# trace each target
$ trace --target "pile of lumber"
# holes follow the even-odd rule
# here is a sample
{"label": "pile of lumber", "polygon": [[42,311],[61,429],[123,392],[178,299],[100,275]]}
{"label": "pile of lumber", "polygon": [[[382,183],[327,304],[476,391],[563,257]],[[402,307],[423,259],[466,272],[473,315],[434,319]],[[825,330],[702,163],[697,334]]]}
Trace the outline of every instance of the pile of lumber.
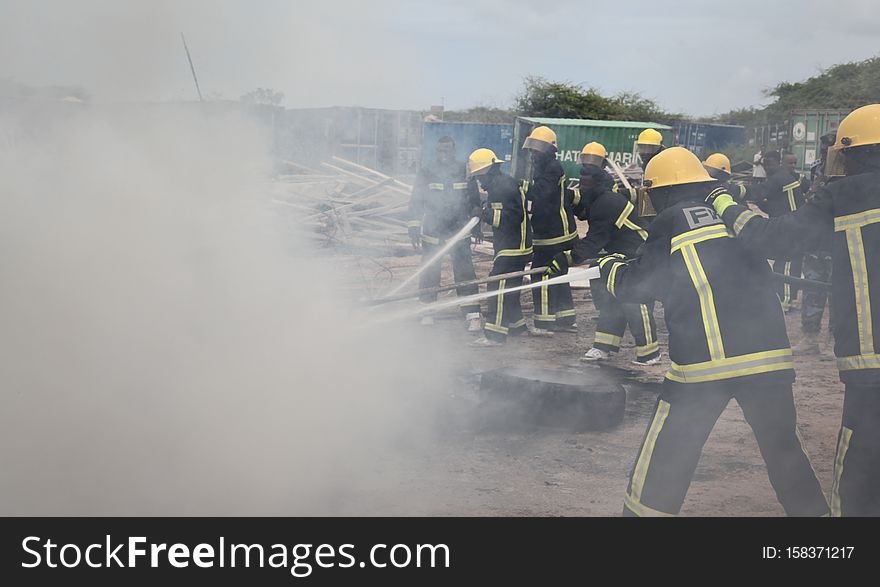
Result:
{"label": "pile of lumber", "polygon": [[273,204],[289,211],[293,222],[305,228],[312,237],[332,245],[380,254],[399,255],[412,251],[406,225],[406,214],[412,189],[411,185],[372,169],[338,157],[332,157],[331,161],[321,163],[319,170],[290,161],[283,161],[287,173],[278,175],[270,187]]}

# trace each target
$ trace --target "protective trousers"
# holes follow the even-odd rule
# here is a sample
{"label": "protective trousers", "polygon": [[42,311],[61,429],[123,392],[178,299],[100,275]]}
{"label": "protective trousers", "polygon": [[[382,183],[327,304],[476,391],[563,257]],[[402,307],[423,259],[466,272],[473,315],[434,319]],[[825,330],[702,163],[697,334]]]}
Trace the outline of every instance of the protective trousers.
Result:
{"label": "protective trousers", "polygon": [[[803,264],[803,257],[799,257],[795,259],[778,259],[774,261],[773,270],[776,273],[800,278]],[[798,292],[797,286],[777,280],[776,287],[777,294],[785,310],[791,309],[793,303],[797,300]]]}
{"label": "protective trousers", "polygon": [[[534,323],[536,327],[552,330],[556,327],[572,327],[575,323],[575,313],[571,289],[569,282],[550,286],[544,286],[532,290],[534,305]],[[553,245],[541,246],[535,245],[532,266],[537,267],[548,266],[556,254],[563,251],[570,250],[577,240],[573,238],[570,242]],[[546,275],[532,277],[544,281],[551,278]]]}
{"label": "protective trousers", "polygon": [[[487,316],[484,326],[484,333],[487,338],[498,341],[505,341],[508,334],[518,334],[526,330],[526,323],[522,313],[521,304],[521,290],[513,293],[501,294],[487,299]],[[503,256],[495,259],[492,270],[489,275],[493,276],[507,273],[523,271],[531,255]],[[487,283],[487,291],[505,290],[520,286],[523,282],[523,278],[519,277]]]}
{"label": "protective trousers", "polygon": [[680,510],[705,443],[714,425],[731,398],[735,398],[754,433],[766,465],[770,481],[787,515],[796,516],[819,516],[828,514],[828,507],[796,426],[796,415],[790,383],[757,385],[745,383],[719,382],[692,384],[680,384],[666,380],[632,470],[625,498],[624,515],[649,516],[676,515]]}
{"label": "protective trousers", "polygon": [[[454,280],[457,283],[476,279],[470,248],[470,238],[465,238],[455,244],[450,251]],[[440,285],[441,277],[442,260],[439,260],[423,272],[420,277],[420,289],[436,287]],[[426,242],[423,236],[422,245],[423,251],[422,262],[427,261],[445,242],[439,238],[437,243]],[[479,293],[478,285],[463,286],[455,289],[459,297]],[[462,313],[480,313],[479,302],[461,307]],[[437,300],[437,293],[421,295],[420,300],[424,303],[431,303]]]}
{"label": "protective trousers", "polygon": [[833,516],[880,516],[880,385],[862,385],[846,384],[841,430],[839,432],[831,495],[831,510]]}
{"label": "protective trousers", "polygon": [[[804,290],[801,317],[802,328],[805,333],[818,333],[821,329],[821,323],[826,303],[829,296],[825,290],[810,288]],[[804,278],[829,283],[831,279],[831,270],[832,266],[830,253],[809,253],[804,257],[803,270]]]}
{"label": "protective trousers", "polygon": [[631,304],[621,303],[609,293],[601,280],[591,280],[590,285],[594,303],[599,312],[599,317],[593,347],[608,352],[618,352],[627,324],[636,343],[636,355],[639,360],[649,360],[659,355],[659,344],[657,340],[656,325],[653,314],[654,304]]}

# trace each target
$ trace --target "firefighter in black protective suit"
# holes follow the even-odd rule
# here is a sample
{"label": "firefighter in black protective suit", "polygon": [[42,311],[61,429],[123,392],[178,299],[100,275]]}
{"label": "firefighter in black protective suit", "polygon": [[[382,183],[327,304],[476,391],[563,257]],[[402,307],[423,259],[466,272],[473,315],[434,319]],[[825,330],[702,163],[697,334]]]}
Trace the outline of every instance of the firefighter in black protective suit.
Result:
{"label": "firefighter in black protective suit", "polygon": [[[792,347],[794,356],[820,354],[819,337],[822,319],[829,296],[825,290],[817,289],[804,289],[801,313],[801,326],[803,337],[801,341]],[[831,235],[829,234],[817,248],[806,252],[804,256],[803,269],[804,278],[816,281],[830,282],[832,265],[831,260]],[[835,133],[828,133],[820,137],[820,156],[810,168],[810,188],[804,197],[808,203],[822,187],[832,181],[838,180],[837,176],[828,176],[824,171],[828,148],[833,145],[836,139]],[[829,320],[829,330],[833,330],[833,320]]]}
{"label": "firefighter in black protective suit", "polygon": [[[479,209],[481,203],[476,185],[467,181],[465,165],[455,159],[455,143],[450,137],[442,137],[437,143],[435,161],[421,168],[415,182],[409,208],[408,231],[414,247],[423,249],[423,261],[432,257],[437,249],[460,230]],[[450,251],[455,283],[476,280],[470,247],[470,237],[459,241]],[[441,262],[436,262],[422,273],[420,280],[420,289],[438,287],[441,279]],[[478,302],[460,307],[470,331],[480,331],[480,308]],[[458,287],[457,296],[465,296],[478,293],[478,285]],[[437,300],[437,293],[421,296],[422,303],[430,303]],[[423,323],[430,324],[433,320],[429,317],[423,319]]]}
{"label": "firefighter in black protective suit", "polygon": [[735,199],[738,203],[746,203],[750,198],[750,192],[748,188],[745,184],[732,182],[732,174],[730,161],[728,157],[722,153],[713,153],[707,157],[703,164],[710,176],[720,182]]}
{"label": "firefighter in black protective suit", "polygon": [[[579,264],[600,256],[600,251],[623,254],[628,257],[634,256],[649,234],[635,222],[635,206],[622,194],[612,191],[613,180],[604,169],[606,153],[604,146],[596,142],[585,145],[579,157],[581,165],[580,182],[576,197],[578,217],[589,222],[589,229],[584,238],[577,241],[571,251],[562,251],[555,256],[548,269],[547,275],[552,276],[566,272],[569,264]],[[588,361],[603,360],[619,349],[627,324],[636,342],[636,365],[650,365],[659,364],[660,354],[653,312],[653,302],[632,304],[619,302],[608,293],[598,280],[592,280],[591,293],[600,314],[592,347],[582,358]]]}
{"label": "firefighter in black protective suit", "polygon": [[[493,227],[494,261],[490,276],[523,271],[532,254],[532,230],[526,208],[524,189],[510,176],[501,172],[502,161],[490,149],[476,149],[470,156],[467,165],[469,176],[476,179],[489,196],[481,215],[482,220]],[[518,335],[526,332],[526,322],[523,317],[520,300],[520,291],[512,293],[505,293],[488,299],[486,321],[484,325],[484,336],[471,342],[471,346],[497,346],[503,344],[509,335]],[[524,279],[520,277],[491,282],[487,286],[488,291],[512,289],[521,285]]]}
{"label": "firefighter in black protective suit", "polygon": [[[636,149],[638,156],[638,164],[643,172],[649,161],[657,154],[666,148],[662,143],[663,138],[660,132],[652,128],[641,131],[636,140]],[[647,201],[644,195],[644,187],[638,183],[628,188],[622,184],[613,186],[612,190],[624,194],[637,208],[637,221],[644,229],[649,226],[651,218],[655,215],[654,211],[645,206]]]}
{"label": "firefighter in black protective suit", "polygon": [[[531,206],[534,253],[532,263],[534,267],[547,266],[556,254],[571,249],[578,236],[573,204],[574,192],[566,187],[566,178],[561,164],[557,159],[556,135],[549,127],[539,126],[533,130],[522,146],[532,154],[532,180],[526,184],[526,197]],[[576,332],[575,313],[570,284],[565,283],[549,286],[544,286],[533,290],[535,329],[542,330]],[[541,279],[545,281],[550,277],[543,275]]]}
{"label": "firefighter in black protective suit", "polygon": [[846,386],[841,429],[839,433],[831,498],[832,516],[880,516],[880,201],[880,103],[856,109],[840,122],[835,143],[828,151],[825,173],[830,176],[846,175],[819,189],[813,199],[792,214],[765,219],[721,195],[709,199],[718,213],[743,244],[765,253],[793,256],[818,247],[830,236],[833,268],[831,304],[837,361],[841,379]]}
{"label": "firefighter in black protective suit", "polygon": [[[770,151],[763,156],[762,162],[767,174],[767,180],[756,187],[756,205],[773,219],[794,212],[804,204],[805,187],[799,174],[794,171],[792,161],[793,155],[785,155],[787,164],[783,166],[783,159],[778,151]],[[788,276],[801,277],[803,255],[792,257],[781,257],[774,260],[773,271]],[[777,292],[786,312],[791,309],[797,297],[797,288],[780,280],[777,285]]]}
{"label": "firefighter in black protective suit", "polygon": [[645,179],[656,215],[641,257],[628,263],[617,256],[604,257],[599,264],[607,290],[619,300],[636,303],[657,299],[664,303],[671,363],[654,412],[633,467],[625,498],[624,515],[673,515],[679,512],[705,442],[730,399],[735,398],[755,434],[776,495],[788,515],[817,516],[828,514],[828,506],[797,430],[792,388],[794,373],[783,313],[774,290],[769,268],[763,256],[749,254],[705,201],[708,192],[726,193],[708,174],[697,157],[682,147],[672,147],[655,156],[647,166]]}
{"label": "firefighter in black protective suit", "polygon": [[[663,138],[660,132],[651,128],[642,131],[637,137],[636,146],[640,166],[644,176],[644,171],[651,159],[666,148],[662,143]],[[645,196],[645,187],[641,185],[637,188],[630,188],[629,193],[630,200],[639,207],[637,212],[639,216],[640,224],[646,228],[649,226],[651,218],[657,213],[645,204],[650,202]]]}

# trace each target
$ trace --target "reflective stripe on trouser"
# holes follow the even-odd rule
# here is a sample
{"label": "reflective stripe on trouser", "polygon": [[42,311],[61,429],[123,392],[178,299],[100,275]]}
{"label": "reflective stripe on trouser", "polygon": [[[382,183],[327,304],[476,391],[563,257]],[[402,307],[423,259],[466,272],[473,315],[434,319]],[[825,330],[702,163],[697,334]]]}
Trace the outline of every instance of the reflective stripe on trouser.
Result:
{"label": "reflective stripe on trouser", "polygon": [[[451,257],[454,281],[459,282],[475,280],[476,276],[473,264],[470,246],[470,239],[464,239],[454,246],[449,253]],[[441,272],[443,260],[436,262],[421,274],[419,280],[420,289],[432,288],[440,285],[441,279]],[[432,257],[440,245],[426,243],[423,238],[423,250],[422,263]],[[477,285],[456,288],[457,296],[464,296],[478,293],[479,289]],[[480,312],[479,303],[461,307],[462,313]],[[431,303],[437,300],[438,294],[434,293],[421,296],[420,300],[425,303]]]}
{"label": "reflective stripe on trouser", "polygon": [[[484,325],[484,333],[486,337],[495,340],[504,340],[508,334],[516,334],[524,330],[526,325],[522,312],[520,299],[521,291],[496,296],[487,299],[486,321]],[[529,260],[529,255],[516,257],[500,257],[495,260],[489,276],[522,271]],[[507,279],[487,284],[487,291],[510,289],[522,285],[523,277]]]}
{"label": "reflective stripe on trouser", "polygon": [[[801,323],[803,332],[816,333],[821,330],[821,324],[828,296],[825,290],[811,288],[804,290],[801,315]],[[811,253],[804,256],[803,269],[804,278],[817,281],[830,282],[831,278],[831,260],[829,254],[821,253]],[[831,326],[829,323],[829,331]]]}
{"label": "reflective stripe on trouser", "polygon": [[735,398],[754,433],[767,467],[769,478],[779,500],[788,515],[820,516],[828,513],[828,506],[796,428],[796,415],[790,384],[739,386],[719,384],[678,384],[667,381],[663,388],[632,470],[625,500],[624,515],[678,515],[690,484],[704,445],[715,423],[731,399]]}
{"label": "reflective stripe on trouser", "polygon": [[682,364],[671,361],[665,378],[673,382],[693,384],[733,379],[739,377],[785,371],[793,371],[792,352],[790,348],[786,348],[746,354],[706,361],[700,363]]}
{"label": "reflective stripe on trouser", "polygon": [[619,350],[621,340],[628,325],[636,344],[636,356],[640,359],[651,359],[659,353],[659,346],[656,333],[656,323],[653,316],[654,304],[630,304],[622,303],[608,293],[601,280],[592,280],[591,285],[591,291],[594,302],[599,312],[599,317],[593,346],[607,352],[615,352]]}
{"label": "reflective stripe on trouser", "polygon": [[847,384],[846,388],[841,428],[838,439],[831,492],[831,510],[833,516],[880,516],[880,426],[880,385],[859,385]]}
{"label": "reflective stripe on trouser", "polygon": [[[773,271],[778,274],[782,274],[797,277],[801,277],[803,257],[799,257],[795,259],[779,259],[774,261],[773,267]],[[779,298],[783,305],[787,306],[796,300],[798,296],[798,287],[781,281],[777,281],[776,286],[776,291]]]}
{"label": "reflective stripe on trouser", "polygon": [[[575,323],[574,307],[570,284],[563,283],[558,285],[540,287],[532,290],[532,297],[534,304],[534,322],[536,327],[545,328],[555,325],[570,326]],[[571,249],[575,241],[549,246],[542,246],[534,245],[533,251],[532,267],[548,266],[556,254]],[[541,276],[541,280],[547,280],[548,276]]]}
{"label": "reflective stripe on trouser", "polygon": [[873,324],[870,287],[871,279],[868,271],[869,263],[867,259],[863,232],[868,225],[880,223],[880,208],[835,218],[835,232],[845,232],[854,288],[859,341],[859,353],[856,361],[847,360],[838,364],[841,370],[849,369],[861,362],[868,368],[878,368],[880,360],[874,345]]}

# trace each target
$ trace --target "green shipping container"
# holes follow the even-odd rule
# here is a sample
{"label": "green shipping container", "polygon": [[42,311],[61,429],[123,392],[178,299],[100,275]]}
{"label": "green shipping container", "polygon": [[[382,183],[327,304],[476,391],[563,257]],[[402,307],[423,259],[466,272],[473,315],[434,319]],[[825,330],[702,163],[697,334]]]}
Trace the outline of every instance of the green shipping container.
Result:
{"label": "green shipping container", "polygon": [[522,144],[533,129],[539,126],[548,126],[556,133],[558,146],[557,157],[561,162],[568,178],[579,178],[578,155],[585,144],[595,141],[603,144],[608,152],[608,156],[623,167],[637,161],[635,140],[643,130],[650,128],[658,130],[663,137],[663,145],[672,146],[674,136],[672,127],[660,124],[648,122],[587,120],[554,118],[519,117],[515,120],[513,143],[513,173],[516,178],[523,179],[529,176],[529,157],[522,149]]}
{"label": "green shipping container", "polygon": [[790,149],[797,157],[797,164],[799,169],[805,172],[809,170],[811,165],[820,157],[820,137],[824,134],[831,132],[836,133],[840,122],[849,112],[848,110],[795,110],[790,112]]}

